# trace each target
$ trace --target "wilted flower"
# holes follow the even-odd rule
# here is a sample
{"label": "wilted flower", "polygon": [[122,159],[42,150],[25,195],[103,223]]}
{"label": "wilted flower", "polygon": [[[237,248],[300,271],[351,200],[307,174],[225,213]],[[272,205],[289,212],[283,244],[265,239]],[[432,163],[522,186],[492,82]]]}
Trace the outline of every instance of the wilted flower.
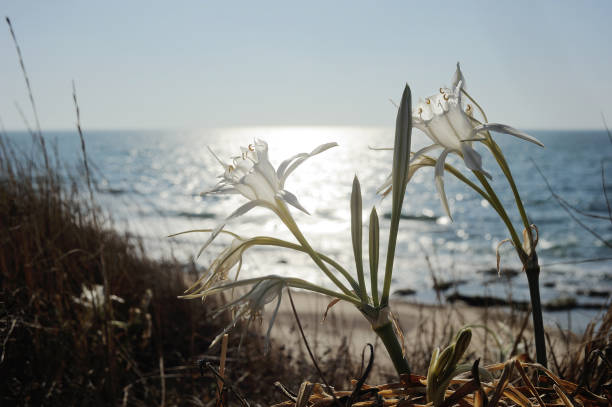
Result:
{"label": "wilted flower", "polygon": [[215,258],[205,274],[188,289],[185,293],[190,293],[196,291],[203,291],[216,284],[224,280],[227,280],[230,272],[237,264],[238,265],[235,278],[237,279],[242,265],[242,256],[244,252],[249,246],[249,241],[233,234],[233,239],[230,245],[227,247]]}
{"label": "wilted flower", "polygon": [[228,309],[233,309],[235,316],[233,320],[213,341],[210,346],[214,346],[219,340],[241,320],[246,320],[246,324],[243,331],[246,332],[251,322],[257,319],[261,319],[263,311],[265,306],[276,299],[277,301],[274,312],[271,316],[268,328],[266,332],[266,351],[269,345],[269,339],[271,330],[276,318],[281,302],[283,289],[286,285],[285,280],[281,277],[272,275],[259,279],[247,293],[234,300],[220,308],[216,311],[215,316]]}

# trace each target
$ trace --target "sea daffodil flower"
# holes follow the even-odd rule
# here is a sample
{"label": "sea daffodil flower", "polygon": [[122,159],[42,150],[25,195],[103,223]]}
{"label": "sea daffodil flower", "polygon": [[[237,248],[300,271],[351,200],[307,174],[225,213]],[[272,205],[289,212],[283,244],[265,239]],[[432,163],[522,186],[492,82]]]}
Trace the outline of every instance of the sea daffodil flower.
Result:
{"label": "sea daffodil flower", "polygon": [[[247,147],[241,147],[241,154],[232,158],[232,164],[226,164],[208,147],[210,151],[223,168],[224,172],[219,176],[220,180],[214,188],[200,194],[203,196],[211,194],[240,194],[250,200],[238,208],[225,219],[229,220],[239,216],[258,206],[266,207],[282,217],[281,212],[285,212],[284,202],[308,214],[307,210],[300,204],[296,196],[284,188],[285,182],[290,174],[307,159],[339,144],[334,142],[321,145],[309,153],[303,153],[297,154],[282,162],[276,171],[268,159],[268,144],[263,140],[256,140]],[[213,232],[208,240],[201,249],[200,253],[211,243],[223,228],[225,224],[221,224]]]}
{"label": "sea daffodil flower", "polygon": [[482,123],[473,117],[474,109],[469,103],[464,109],[462,97],[465,80],[458,63],[450,88],[440,88],[438,93],[419,102],[412,110],[412,125],[427,135],[434,143],[415,152],[411,160],[411,165],[423,155],[435,149],[443,149],[437,160],[435,167],[435,183],[442,202],[443,207],[447,215],[452,219],[444,188],[443,175],[445,162],[448,154],[455,153],[461,157],[466,165],[470,170],[477,171],[490,178],[489,174],[482,168],[482,157],[472,146],[473,141],[483,141],[487,138],[482,134],[491,131],[508,134],[534,143],[543,146],[540,141],[512,127],[497,123]]}
{"label": "sea daffodil flower", "polygon": [[211,152],[224,169],[224,173],[220,175],[221,180],[212,190],[202,193],[202,195],[213,194],[240,193],[250,201],[240,207],[231,214],[230,218],[242,215],[256,206],[263,206],[273,210],[278,207],[278,202],[282,201],[308,214],[307,210],[300,204],[295,195],[283,188],[288,176],[301,164],[307,159],[337,145],[337,143],[327,143],[316,148],[310,153],[304,153],[298,154],[282,162],[276,171],[271,164],[268,157],[268,144],[262,140],[256,140],[247,147],[241,147],[241,154],[233,158],[233,164],[226,164],[209,148]]}

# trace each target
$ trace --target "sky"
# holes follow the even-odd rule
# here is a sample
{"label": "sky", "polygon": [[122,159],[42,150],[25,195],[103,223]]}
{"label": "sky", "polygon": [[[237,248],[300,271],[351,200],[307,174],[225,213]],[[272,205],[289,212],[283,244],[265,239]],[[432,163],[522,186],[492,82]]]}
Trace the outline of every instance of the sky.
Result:
{"label": "sky", "polygon": [[[71,80],[75,80],[84,129],[192,129],[227,126],[293,125],[394,126],[396,110],[388,99],[399,100],[405,83],[409,83],[415,99],[433,95],[441,85],[449,86],[456,62],[460,60],[468,90],[485,109],[490,120],[525,129],[602,129],[601,112],[612,122],[612,106],[608,100],[612,92],[612,2],[606,1],[316,1],[302,2],[276,1],[106,1],[102,2],[1,0],[0,13],[11,18],[24,57],[43,129],[71,129],[75,122]],[[25,129],[16,102],[33,123],[25,85],[7,25],[0,32],[0,118],[5,129]]]}

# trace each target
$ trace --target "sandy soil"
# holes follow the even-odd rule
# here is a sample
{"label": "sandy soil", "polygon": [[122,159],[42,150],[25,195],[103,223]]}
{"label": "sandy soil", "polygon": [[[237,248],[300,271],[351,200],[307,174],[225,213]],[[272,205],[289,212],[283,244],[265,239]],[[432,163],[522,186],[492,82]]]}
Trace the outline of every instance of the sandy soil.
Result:
{"label": "sandy soil", "polygon": [[[404,334],[404,342],[407,348],[407,353],[417,358],[426,359],[422,365],[427,365],[431,349],[436,346],[445,346],[460,328],[467,325],[487,325],[491,331],[476,327],[473,330],[473,339],[470,348],[475,358],[479,357],[491,361],[499,359],[500,354],[511,350],[524,322],[526,314],[492,308],[486,309],[463,306],[435,306],[393,301],[391,307]],[[375,346],[376,365],[382,375],[393,372],[389,356],[366,320],[353,305],[345,302],[339,302],[330,309],[325,320],[322,319],[331,300],[324,296],[300,292],[293,292],[293,298],[308,341],[316,356],[321,357],[335,351],[346,345],[354,360],[360,361],[362,351],[368,342]],[[273,339],[291,349],[300,349],[304,358],[308,357],[305,350],[288,297],[285,293],[276,323],[271,334]],[[523,344],[519,342],[518,348],[519,352]],[[529,337],[529,325],[525,331]],[[501,341],[501,346],[494,339]]]}

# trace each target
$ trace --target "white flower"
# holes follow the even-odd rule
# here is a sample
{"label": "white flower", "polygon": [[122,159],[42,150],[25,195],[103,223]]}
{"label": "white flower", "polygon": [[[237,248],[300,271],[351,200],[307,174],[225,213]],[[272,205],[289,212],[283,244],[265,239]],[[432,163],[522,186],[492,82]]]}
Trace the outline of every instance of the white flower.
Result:
{"label": "white flower", "polygon": [[[307,210],[301,205],[294,194],[284,189],[285,182],[290,174],[307,159],[337,145],[337,143],[327,143],[319,146],[309,153],[303,153],[297,154],[282,162],[276,171],[268,159],[268,144],[262,140],[256,140],[246,148],[241,146],[241,154],[232,158],[232,164],[226,164],[209,148],[211,152],[223,168],[224,172],[219,176],[220,180],[212,190],[201,193],[202,196],[209,194],[240,194],[247,198],[248,202],[238,208],[225,219],[229,220],[239,216],[258,206],[266,207],[281,216],[281,212],[284,212],[284,202],[308,214]],[[209,245],[223,228],[224,223],[215,229],[208,240],[201,249],[200,253]]]}
{"label": "white flower", "polygon": [[284,185],[287,178],[295,169],[307,159],[337,145],[337,143],[329,143],[321,145],[311,152],[298,154],[286,160],[275,171],[268,158],[268,144],[262,140],[255,140],[254,144],[250,144],[247,148],[241,146],[241,154],[233,158],[233,164],[227,165],[210,150],[224,169],[224,173],[220,175],[221,181],[211,190],[203,193],[202,195],[224,193],[238,193],[251,200],[240,207],[228,217],[231,218],[242,215],[256,206],[264,206],[273,210],[278,207],[278,202],[283,201],[306,213],[308,213],[298,201],[295,195],[284,189]]}
{"label": "white flower", "polygon": [[434,143],[414,153],[411,163],[427,152],[439,148],[444,149],[437,160],[435,168],[435,182],[445,210],[449,217],[451,216],[444,190],[443,175],[445,161],[449,153],[455,153],[462,157],[467,167],[472,170],[480,172],[490,178],[489,174],[482,169],[482,159],[480,155],[472,146],[472,141],[482,141],[487,138],[479,133],[490,131],[508,134],[534,143],[543,146],[538,140],[518,130],[506,125],[495,123],[481,123],[473,117],[473,107],[468,104],[464,111],[462,101],[462,90],[465,84],[464,77],[457,62],[457,69],[454,75],[451,88],[440,88],[438,93],[418,103],[412,112],[413,127],[423,131]]}

